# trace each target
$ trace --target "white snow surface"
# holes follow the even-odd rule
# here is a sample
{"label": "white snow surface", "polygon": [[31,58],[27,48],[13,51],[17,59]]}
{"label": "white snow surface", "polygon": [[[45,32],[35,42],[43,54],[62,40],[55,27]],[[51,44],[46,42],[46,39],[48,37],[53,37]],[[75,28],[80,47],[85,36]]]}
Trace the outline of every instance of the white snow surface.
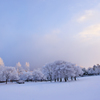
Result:
{"label": "white snow surface", "polygon": [[0,100],[100,100],[100,76],[89,76],[91,77],[86,77],[78,78],[77,81],[61,82],[26,82],[25,84],[9,83],[7,85],[4,83],[0,83]]}

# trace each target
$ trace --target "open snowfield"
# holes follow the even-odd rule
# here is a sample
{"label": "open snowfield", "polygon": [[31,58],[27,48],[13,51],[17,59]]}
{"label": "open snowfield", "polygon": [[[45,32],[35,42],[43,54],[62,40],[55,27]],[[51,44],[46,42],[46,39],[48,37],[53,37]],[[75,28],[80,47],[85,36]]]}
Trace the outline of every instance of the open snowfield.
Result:
{"label": "open snowfield", "polygon": [[7,85],[3,83],[1,84],[0,85],[0,100],[100,100],[100,76],[89,76],[91,77],[86,77],[78,78],[77,81],[61,82],[63,83],[58,82],[54,83],[56,82],[39,82],[33,83],[35,82],[29,82],[24,84],[8,83]]}

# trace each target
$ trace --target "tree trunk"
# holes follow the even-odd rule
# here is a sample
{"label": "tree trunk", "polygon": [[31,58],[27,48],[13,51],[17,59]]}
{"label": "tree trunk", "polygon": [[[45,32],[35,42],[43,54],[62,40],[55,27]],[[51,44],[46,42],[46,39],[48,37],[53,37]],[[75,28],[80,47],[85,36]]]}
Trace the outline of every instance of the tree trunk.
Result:
{"label": "tree trunk", "polygon": [[50,80],[52,83],[52,76],[50,74]]}
{"label": "tree trunk", "polygon": [[73,77],[71,75],[71,80],[73,80]]}
{"label": "tree trunk", "polygon": [[62,82],[62,78],[60,78],[60,82]]}
{"label": "tree trunk", "polygon": [[57,81],[59,81],[59,78],[57,78]]}
{"label": "tree trunk", "polygon": [[67,81],[65,77],[64,80],[65,78],[65,83]]}
{"label": "tree trunk", "polygon": [[49,80],[48,76],[47,79],[48,80]]}
{"label": "tree trunk", "polygon": [[7,78],[6,80],[6,85],[7,83]]}
{"label": "tree trunk", "polygon": [[66,79],[68,82],[68,77]]}
{"label": "tree trunk", "polygon": [[76,75],[74,78],[75,82],[76,80]]}

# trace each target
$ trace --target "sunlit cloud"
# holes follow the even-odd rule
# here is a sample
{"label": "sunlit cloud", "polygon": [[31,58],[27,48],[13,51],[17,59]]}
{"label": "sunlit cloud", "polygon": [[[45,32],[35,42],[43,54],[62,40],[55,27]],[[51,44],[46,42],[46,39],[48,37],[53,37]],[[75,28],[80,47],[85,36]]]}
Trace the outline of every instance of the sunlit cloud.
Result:
{"label": "sunlit cloud", "polygon": [[83,31],[79,33],[79,34],[81,38],[92,39],[95,37],[99,37],[100,35],[100,24],[98,24],[90,26]]}
{"label": "sunlit cloud", "polygon": [[82,15],[76,20],[79,22],[83,22],[91,18],[91,16],[92,18],[95,12],[92,10],[85,10],[83,15]]}

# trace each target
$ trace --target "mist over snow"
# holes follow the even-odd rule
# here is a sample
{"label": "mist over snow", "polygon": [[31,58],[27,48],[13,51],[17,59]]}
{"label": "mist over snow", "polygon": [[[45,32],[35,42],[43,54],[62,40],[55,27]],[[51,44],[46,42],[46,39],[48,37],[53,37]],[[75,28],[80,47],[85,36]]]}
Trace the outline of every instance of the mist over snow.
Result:
{"label": "mist over snow", "polygon": [[[95,64],[99,64],[100,62],[100,46],[99,48],[100,42],[100,0],[83,0],[85,1],[79,0],[62,0],[64,1],[59,0],[55,1],[51,0],[41,0],[17,1],[13,1],[1,0],[0,3],[0,58],[0,65],[4,65],[5,62],[5,66],[15,66],[19,67],[22,66],[26,68],[28,71],[28,65],[32,69],[44,66],[46,63],[50,63],[55,61],[57,60],[61,60],[71,62],[84,67],[86,68],[91,67]],[[4,62],[3,64],[2,60],[3,58]]]}

